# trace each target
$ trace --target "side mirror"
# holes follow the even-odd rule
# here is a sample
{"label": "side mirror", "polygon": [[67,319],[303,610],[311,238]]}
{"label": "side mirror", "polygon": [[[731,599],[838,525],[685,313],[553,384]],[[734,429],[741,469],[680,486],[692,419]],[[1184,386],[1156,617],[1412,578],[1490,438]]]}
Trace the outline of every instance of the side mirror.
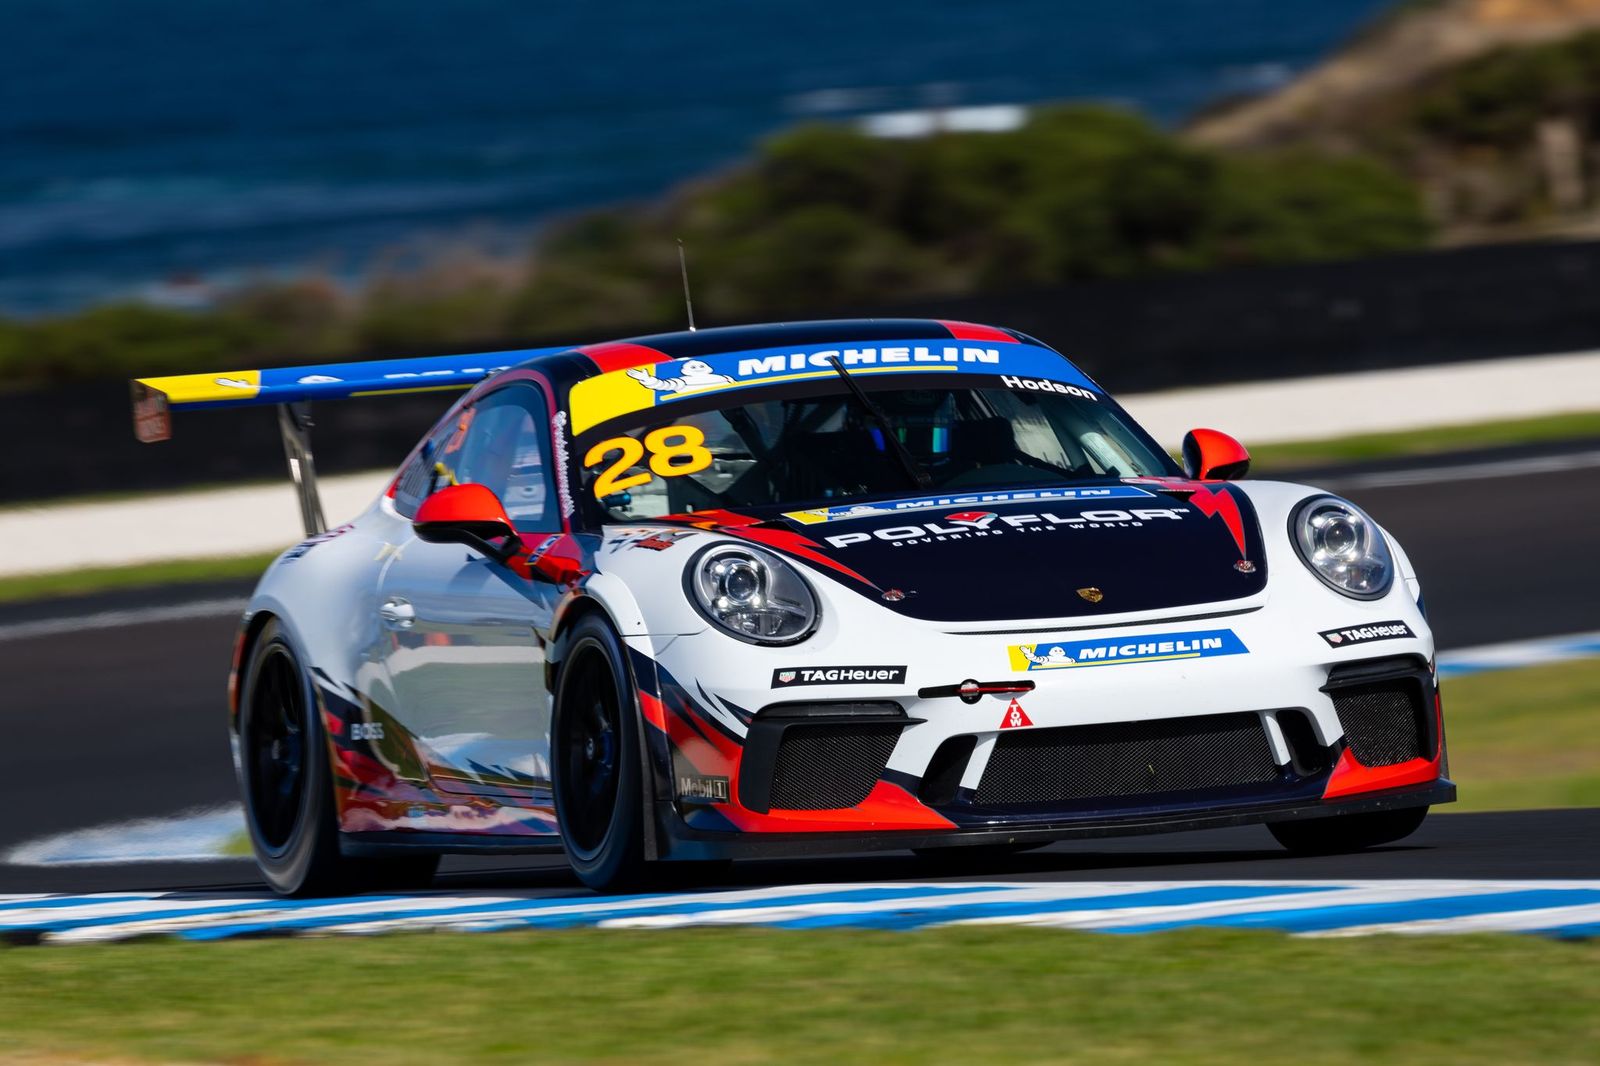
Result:
{"label": "side mirror", "polygon": [[1250,458],[1248,451],[1233,437],[1214,429],[1196,428],[1187,433],[1182,443],[1183,468],[1190,478],[1198,480],[1231,480],[1244,477],[1249,470]]}
{"label": "side mirror", "polygon": [[[414,530],[420,539],[433,543],[462,543],[492,558],[504,561],[521,545],[515,528],[495,493],[482,485],[470,483],[445,487],[423,500],[413,521]],[[503,547],[496,547],[492,542],[505,538]]]}

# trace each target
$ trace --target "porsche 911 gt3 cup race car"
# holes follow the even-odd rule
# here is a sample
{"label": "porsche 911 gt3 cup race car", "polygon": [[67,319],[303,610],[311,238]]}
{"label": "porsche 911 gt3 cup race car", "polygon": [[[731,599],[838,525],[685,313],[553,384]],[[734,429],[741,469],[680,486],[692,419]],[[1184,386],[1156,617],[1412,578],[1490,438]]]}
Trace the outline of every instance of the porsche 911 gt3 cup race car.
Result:
{"label": "porsche 911 gt3 cup race car", "polygon": [[[951,321],[866,320],[698,330],[574,348],[148,379],[135,383],[135,430],[146,441],[169,435],[170,409],[276,403],[309,536],[268,567],[242,619],[230,686],[232,736],[252,845],[266,880],[285,894],[426,883],[442,853],[565,850],[579,878],[600,890],[644,883],[661,862],[893,848],[972,856],[1064,839],[1262,822],[1290,850],[1339,851],[1381,844],[1412,833],[1432,804],[1451,801],[1431,635],[1416,574],[1401,547],[1356,505],[1309,486],[1242,479],[1250,458],[1229,436],[1197,429],[1183,443],[1183,470],[1092,380],[1052,348],[1017,332]],[[304,408],[312,400],[447,386],[471,387],[402,463],[388,490],[349,524],[323,529]]]}

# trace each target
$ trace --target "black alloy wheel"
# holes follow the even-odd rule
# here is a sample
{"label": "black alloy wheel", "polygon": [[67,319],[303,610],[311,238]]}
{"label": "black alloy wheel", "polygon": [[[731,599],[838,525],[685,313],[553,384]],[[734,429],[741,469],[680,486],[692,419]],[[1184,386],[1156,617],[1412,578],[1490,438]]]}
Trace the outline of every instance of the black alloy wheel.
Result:
{"label": "black alloy wheel", "polygon": [[258,868],[266,882],[281,895],[312,896],[386,888],[426,888],[439,863],[437,854],[399,852],[360,858],[342,854],[326,739],[307,673],[286,631],[273,619],[264,626],[253,644],[242,679],[238,726],[241,780],[247,826]]}
{"label": "black alloy wheel", "polygon": [[563,730],[562,759],[562,780],[568,796],[571,815],[569,831],[573,844],[587,852],[600,847],[615,814],[620,783],[617,695],[601,662],[588,661],[575,664],[577,674]]}
{"label": "black alloy wheel", "polygon": [[296,664],[285,646],[274,642],[258,662],[252,711],[243,747],[252,765],[248,775],[251,815],[260,838],[270,849],[281,849],[288,843],[298,819],[306,782],[305,715],[304,695]]}
{"label": "black alloy wheel", "polygon": [[556,813],[568,861],[583,884],[600,891],[619,891],[642,886],[649,869],[644,857],[646,774],[639,712],[624,647],[607,621],[596,614],[580,619],[567,636],[558,675],[551,740]]}

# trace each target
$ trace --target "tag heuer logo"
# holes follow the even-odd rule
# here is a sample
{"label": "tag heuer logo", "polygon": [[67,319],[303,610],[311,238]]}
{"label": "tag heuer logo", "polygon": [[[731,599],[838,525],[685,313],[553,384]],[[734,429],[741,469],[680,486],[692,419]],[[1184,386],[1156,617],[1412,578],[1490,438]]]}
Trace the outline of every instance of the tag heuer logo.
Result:
{"label": "tag heuer logo", "polygon": [[1394,639],[1414,639],[1417,635],[1403,620],[1390,620],[1385,622],[1369,623],[1364,625],[1326,631],[1319,634],[1330,647],[1338,647],[1347,644],[1356,645],[1374,641]]}
{"label": "tag heuer logo", "polygon": [[775,670],[772,677],[771,688],[795,686],[850,684],[902,684],[905,680],[907,667],[901,666],[825,666]]}

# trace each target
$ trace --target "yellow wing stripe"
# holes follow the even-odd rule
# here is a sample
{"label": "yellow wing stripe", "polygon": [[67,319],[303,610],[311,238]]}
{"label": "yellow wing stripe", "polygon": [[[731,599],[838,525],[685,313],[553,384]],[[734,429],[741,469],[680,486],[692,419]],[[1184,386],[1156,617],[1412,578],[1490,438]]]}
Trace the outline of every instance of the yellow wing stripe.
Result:
{"label": "yellow wing stripe", "polygon": [[170,405],[177,406],[196,403],[256,398],[260,390],[262,373],[258,370],[244,370],[235,372],[182,375],[136,379],[142,384],[165,395]]}

